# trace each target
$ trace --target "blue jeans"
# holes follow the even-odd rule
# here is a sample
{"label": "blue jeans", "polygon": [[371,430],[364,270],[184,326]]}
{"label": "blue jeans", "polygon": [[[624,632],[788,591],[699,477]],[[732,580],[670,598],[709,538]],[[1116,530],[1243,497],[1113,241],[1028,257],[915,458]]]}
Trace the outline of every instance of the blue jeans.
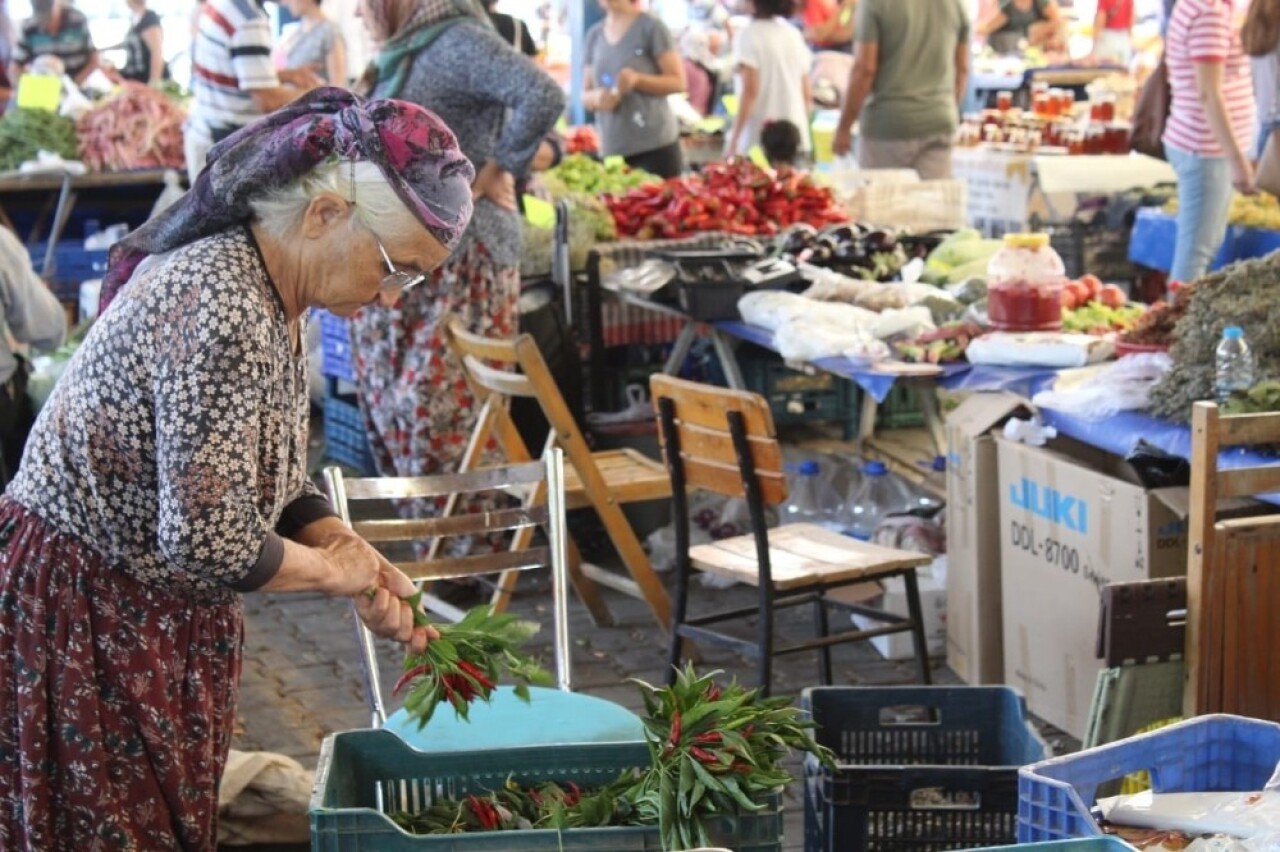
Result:
{"label": "blue jeans", "polygon": [[1178,178],[1177,238],[1170,276],[1171,280],[1190,282],[1202,276],[1220,249],[1226,234],[1233,191],[1230,167],[1226,157],[1207,157],[1183,151],[1165,144],[1165,153]]}

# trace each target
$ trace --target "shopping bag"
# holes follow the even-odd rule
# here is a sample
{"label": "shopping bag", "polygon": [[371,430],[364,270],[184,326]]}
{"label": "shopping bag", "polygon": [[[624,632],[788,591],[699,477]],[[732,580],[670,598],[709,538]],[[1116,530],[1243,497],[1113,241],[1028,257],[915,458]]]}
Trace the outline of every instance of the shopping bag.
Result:
{"label": "shopping bag", "polygon": [[1132,118],[1131,150],[1164,160],[1162,137],[1169,113],[1171,98],[1167,66],[1163,55],[1160,62],[1145,82],[1137,97]]}
{"label": "shopping bag", "polygon": [[1268,136],[1262,153],[1259,159],[1255,176],[1255,183],[1258,188],[1274,196],[1280,196],[1280,147],[1276,143],[1276,131],[1272,131]]}

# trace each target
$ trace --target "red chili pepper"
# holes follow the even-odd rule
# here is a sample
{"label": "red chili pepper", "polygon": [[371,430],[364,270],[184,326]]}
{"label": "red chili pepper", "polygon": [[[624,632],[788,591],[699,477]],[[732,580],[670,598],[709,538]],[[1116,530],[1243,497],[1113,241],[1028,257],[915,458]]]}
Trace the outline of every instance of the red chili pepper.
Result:
{"label": "red chili pepper", "polygon": [[567,782],[568,791],[565,796],[565,804],[570,807],[574,806],[580,801],[582,794],[581,789],[573,782]]}
{"label": "red chili pepper", "polygon": [[716,731],[712,731],[699,735],[693,739],[695,744],[702,745],[713,745],[721,743],[723,738],[720,732]]}
{"label": "red chili pepper", "polygon": [[682,720],[680,710],[673,713],[669,744],[674,747],[679,744],[681,737]]}
{"label": "red chili pepper", "polygon": [[708,684],[704,692],[705,697],[710,701],[718,701],[722,695],[722,689],[715,683],[713,682]]}
{"label": "red chili pepper", "polygon": [[414,667],[405,672],[396,682],[393,688],[393,695],[398,694],[401,689],[414,679],[431,671],[431,665],[425,663]]}
{"label": "red chili pepper", "polygon": [[695,746],[690,748],[690,754],[704,764],[714,764],[719,763],[719,759],[712,753],[704,749]]}
{"label": "red chili pepper", "polygon": [[495,685],[493,681],[489,679],[486,673],[470,662],[465,660],[458,661],[458,668],[462,671],[472,676],[478,684],[488,690],[494,689]]}

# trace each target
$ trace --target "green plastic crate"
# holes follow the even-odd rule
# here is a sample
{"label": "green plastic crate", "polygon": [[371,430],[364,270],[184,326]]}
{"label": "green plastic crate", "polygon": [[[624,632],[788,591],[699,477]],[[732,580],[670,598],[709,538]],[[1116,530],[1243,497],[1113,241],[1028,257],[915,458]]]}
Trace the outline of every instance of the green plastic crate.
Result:
{"label": "green plastic crate", "polygon": [[[390,731],[362,730],[330,735],[322,745],[310,809],[312,848],[316,852],[499,852],[551,850],[570,852],[657,852],[662,849],[657,827],[522,831],[422,836],[405,833],[379,811],[378,800],[407,802],[411,807],[428,804],[434,796],[456,797],[499,788],[510,777],[527,784],[556,781],[595,787],[614,780],[624,771],[649,764],[649,751],[642,742],[538,746],[489,752],[422,753],[412,749]],[[764,802],[764,810],[749,815],[716,817],[705,822],[712,844],[744,852],[781,852],[783,830],[782,799],[777,793]]]}
{"label": "green plastic crate", "polygon": [[906,383],[899,382],[892,388],[884,401],[877,409],[877,426],[884,429],[913,428],[923,426],[925,422],[924,414],[919,402],[918,393],[923,392]]}
{"label": "green plastic crate", "polygon": [[790,369],[778,355],[758,348],[745,346],[738,352],[738,360],[746,388],[764,397],[769,404],[775,424],[780,426],[821,421],[838,421],[842,424],[845,440],[856,434],[858,415],[858,391],[850,380],[819,370],[812,373]]}

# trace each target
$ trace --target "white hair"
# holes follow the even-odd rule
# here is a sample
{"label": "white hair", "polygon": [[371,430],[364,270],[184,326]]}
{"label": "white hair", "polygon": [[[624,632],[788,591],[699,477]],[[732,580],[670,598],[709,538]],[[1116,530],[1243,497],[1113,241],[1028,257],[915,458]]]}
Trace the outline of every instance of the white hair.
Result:
{"label": "white hair", "polygon": [[272,191],[249,203],[254,215],[264,230],[277,239],[286,239],[293,235],[311,201],[323,192],[334,193],[354,204],[353,218],[371,232],[389,238],[410,239],[421,234],[424,229],[389,184],[378,166],[368,161],[341,161],[323,163],[287,186]]}

